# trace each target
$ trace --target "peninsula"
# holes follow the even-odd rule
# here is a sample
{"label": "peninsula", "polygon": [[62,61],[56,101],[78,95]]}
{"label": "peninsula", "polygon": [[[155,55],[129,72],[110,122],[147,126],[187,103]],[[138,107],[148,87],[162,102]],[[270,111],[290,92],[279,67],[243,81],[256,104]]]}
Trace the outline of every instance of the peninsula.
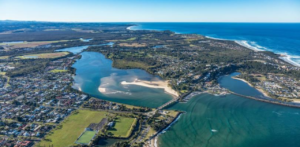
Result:
{"label": "peninsula", "polygon": [[[147,142],[152,139],[176,120],[181,112],[172,110],[165,110],[166,107],[179,101],[188,101],[192,96],[205,92],[220,95],[230,91],[220,86],[218,79],[223,76],[235,72],[241,73],[237,78],[243,79],[254,87],[263,91],[270,99],[262,99],[268,103],[274,100],[280,104],[298,106],[298,100],[300,96],[300,68],[283,60],[282,56],[266,51],[252,50],[233,41],[212,39],[198,34],[178,34],[168,31],[132,30],[127,29],[133,24],[108,24],[76,23],[64,24],[58,23],[28,22],[11,27],[11,23],[2,23],[4,33],[0,33],[0,60],[1,64],[0,87],[1,125],[0,132],[5,143],[15,145],[26,144],[40,146],[78,146],[82,145],[91,146],[96,146],[107,139],[114,140],[113,146],[142,146]],[[81,52],[87,52],[100,53],[113,62],[111,66],[121,69],[142,69],[153,75],[159,76],[161,80],[149,81],[142,79],[137,79],[133,81],[123,81],[116,84],[124,87],[133,85],[151,88],[162,89],[174,98],[157,108],[152,108],[128,105],[116,102],[113,98],[109,101],[96,98],[83,90],[74,83],[74,77],[76,70],[72,65],[83,57]],[[105,94],[110,90],[98,84],[93,90]],[[94,61],[90,66],[103,63]]]}

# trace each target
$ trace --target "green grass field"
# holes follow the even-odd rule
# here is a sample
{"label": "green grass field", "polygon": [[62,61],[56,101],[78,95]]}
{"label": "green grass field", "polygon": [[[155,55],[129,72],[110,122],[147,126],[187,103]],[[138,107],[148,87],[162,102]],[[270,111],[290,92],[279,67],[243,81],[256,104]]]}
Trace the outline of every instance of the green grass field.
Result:
{"label": "green grass field", "polygon": [[85,131],[82,135],[77,141],[78,143],[87,144],[91,141],[97,132],[95,131]]}
{"label": "green grass field", "polygon": [[118,59],[114,59],[113,62],[113,66],[117,68],[140,68],[145,70],[149,68],[150,66],[147,65],[143,63],[139,62],[129,61]]}
{"label": "green grass field", "polygon": [[8,56],[0,56],[0,59],[5,60],[3,59],[8,59],[10,57]]}
{"label": "green grass field", "polygon": [[120,137],[125,138],[129,137],[132,131],[133,131],[133,127],[136,123],[138,121],[134,118],[120,117],[119,116],[115,122],[115,123],[114,127],[108,130],[108,134],[109,134],[115,137]]}
{"label": "green grass field", "polygon": [[10,44],[4,43],[0,43],[0,46],[7,45],[8,45],[10,49],[23,48],[31,48],[36,47],[41,45],[52,44],[50,43],[66,42],[70,40],[58,40],[56,41],[38,41],[28,42],[26,41],[22,42],[8,43]]}
{"label": "green grass field", "polygon": [[57,129],[55,129],[46,136],[37,146],[43,147],[44,146],[48,147],[50,145],[56,147],[65,147],[73,145],[77,139],[79,137],[86,127],[88,127],[90,123],[99,123],[105,116],[106,112],[100,111],[82,110],[78,110],[78,113],[74,113],[72,114],[61,123],[62,127],[63,128]]}
{"label": "green grass field", "polygon": [[69,70],[61,70],[55,69],[50,71],[50,72],[54,73],[67,72]]}
{"label": "green grass field", "polygon": [[50,53],[34,54],[30,54],[21,56],[17,56],[16,58],[21,59],[38,59],[36,58],[50,59],[57,58],[65,56],[69,54],[69,52],[57,52],[55,53]]}

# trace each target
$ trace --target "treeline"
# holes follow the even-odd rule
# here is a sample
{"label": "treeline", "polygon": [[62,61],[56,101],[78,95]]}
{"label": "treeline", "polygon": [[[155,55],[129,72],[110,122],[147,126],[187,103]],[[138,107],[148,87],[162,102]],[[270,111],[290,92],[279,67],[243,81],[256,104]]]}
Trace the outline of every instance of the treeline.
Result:
{"label": "treeline", "polygon": [[165,120],[160,120],[156,119],[161,115],[157,112],[156,112],[153,117],[149,118],[148,123],[151,127],[152,128],[156,131],[159,131],[165,128],[169,125]]}
{"label": "treeline", "polygon": [[239,68],[240,71],[243,72],[250,74],[265,74],[272,73],[279,74],[283,74],[287,76],[293,77],[297,79],[300,79],[300,71],[294,70],[280,70],[271,65],[265,64],[260,62],[250,61],[251,62],[246,62],[242,64]]}
{"label": "treeline", "polygon": [[40,60],[29,59],[27,60],[21,60],[16,62],[18,63],[14,63],[15,67],[15,69],[11,70],[6,73],[6,75],[12,77],[19,76],[27,74],[34,72],[41,71],[43,71],[45,67],[46,67],[50,60],[44,60],[40,59]]}
{"label": "treeline", "polygon": [[249,83],[259,82],[259,80],[252,75],[246,74],[242,74],[238,76],[239,78],[244,79],[247,81],[251,82]]}

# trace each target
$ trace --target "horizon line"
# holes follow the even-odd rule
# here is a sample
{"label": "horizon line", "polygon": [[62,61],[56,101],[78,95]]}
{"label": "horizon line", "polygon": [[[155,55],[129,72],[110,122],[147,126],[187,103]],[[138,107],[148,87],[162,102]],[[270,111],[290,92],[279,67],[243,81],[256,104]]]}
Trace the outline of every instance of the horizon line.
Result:
{"label": "horizon line", "polygon": [[25,22],[40,22],[57,23],[300,23],[300,22],[254,22],[256,21],[251,22],[246,21],[240,22],[236,21],[229,22],[231,21],[226,22],[218,21],[181,21],[183,22],[177,21],[144,21],[111,21],[102,21],[104,22],[98,21],[79,21],[52,21],[34,20],[8,20],[10,19],[2,20],[0,18],[0,21],[8,21]]}

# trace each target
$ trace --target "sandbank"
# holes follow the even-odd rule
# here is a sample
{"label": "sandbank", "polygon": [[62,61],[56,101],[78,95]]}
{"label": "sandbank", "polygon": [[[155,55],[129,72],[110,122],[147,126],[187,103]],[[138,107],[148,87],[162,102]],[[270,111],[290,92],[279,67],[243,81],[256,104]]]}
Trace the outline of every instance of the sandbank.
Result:
{"label": "sandbank", "polygon": [[159,88],[164,89],[165,92],[177,97],[180,95],[168,85],[168,81],[149,81],[139,80],[137,79],[132,82],[128,82],[124,81],[121,82],[122,85],[135,85],[147,87],[152,88]]}

